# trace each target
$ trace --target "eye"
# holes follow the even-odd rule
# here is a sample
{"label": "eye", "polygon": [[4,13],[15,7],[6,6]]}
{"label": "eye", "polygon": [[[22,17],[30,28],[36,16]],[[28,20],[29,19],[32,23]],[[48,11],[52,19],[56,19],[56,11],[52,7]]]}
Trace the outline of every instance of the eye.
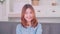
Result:
{"label": "eye", "polygon": [[26,11],[25,14],[28,14],[28,11]]}
{"label": "eye", "polygon": [[25,12],[25,14],[28,14],[28,12]]}

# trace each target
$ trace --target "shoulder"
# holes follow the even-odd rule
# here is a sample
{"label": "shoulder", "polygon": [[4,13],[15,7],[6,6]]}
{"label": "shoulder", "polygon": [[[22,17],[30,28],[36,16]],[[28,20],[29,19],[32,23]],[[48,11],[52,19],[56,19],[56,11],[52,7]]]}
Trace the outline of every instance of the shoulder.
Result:
{"label": "shoulder", "polygon": [[21,24],[17,24],[17,26],[21,26]]}
{"label": "shoulder", "polygon": [[38,31],[35,33],[39,34],[42,34],[42,26],[39,22],[36,30]]}
{"label": "shoulder", "polygon": [[22,31],[21,24],[17,24],[16,29],[16,33],[18,34]]}
{"label": "shoulder", "polygon": [[37,27],[38,31],[42,31],[42,24],[40,23],[39,22]]}
{"label": "shoulder", "polygon": [[17,24],[17,27],[15,28],[21,28],[21,24]]}
{"label": "shoulder", "polygon": [[42,26],[42,24],[40,23],[38,23],[38,26]]}
{"label": "shoulder", "polygon": [[38,23],[37,28],[42,28],[42,24],[40,23]]}

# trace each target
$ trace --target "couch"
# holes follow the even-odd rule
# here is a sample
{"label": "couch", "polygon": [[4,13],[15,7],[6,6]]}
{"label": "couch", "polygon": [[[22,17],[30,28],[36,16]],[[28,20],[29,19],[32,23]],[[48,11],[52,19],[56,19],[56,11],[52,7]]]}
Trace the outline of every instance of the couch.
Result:
{"label": "couch", "polygon": [[[16,34],[16,28],[17,24],[21,23],[19,22],[0,22],[0,34]],[[42,28],[43,30],[42,34],[60,34],[60,23],[40,23],[42,24]]]}

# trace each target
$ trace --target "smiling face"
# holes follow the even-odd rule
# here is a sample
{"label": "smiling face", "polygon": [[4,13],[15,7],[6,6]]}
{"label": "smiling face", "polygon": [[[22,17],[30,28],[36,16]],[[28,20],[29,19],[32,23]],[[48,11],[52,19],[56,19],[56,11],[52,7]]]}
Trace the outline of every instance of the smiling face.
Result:
{"label": "smiling face", "polygon": [[35,11],[33,7],[31,6],[33,5],[27,4],[23,6],[21,16],[21,23],[23,27],[25,27],[29,25],[26,23],[31,23],[32,28],[33,27],[36,27],[38,23],[35,15]]}
{"label": "smiling face", "polygon": [[31,22],[31,20],[32,20],[34,15],[32,10],[29,8],[27,8],[25,13],[24,17],[27,22]]}

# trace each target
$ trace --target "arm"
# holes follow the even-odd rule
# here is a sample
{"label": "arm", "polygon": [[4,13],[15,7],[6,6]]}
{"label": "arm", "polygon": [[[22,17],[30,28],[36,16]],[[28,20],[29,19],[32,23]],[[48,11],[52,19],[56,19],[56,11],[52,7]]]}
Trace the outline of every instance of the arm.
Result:
{"label": "arm", "polygon": [[19,23],[16,28],[16,34],[21,34],[21,28]]}
{"label": "arm", "polygon": [[41,24],[38,24],[38,25],[37,29],[36,34],[42,34],[42,28]]}

